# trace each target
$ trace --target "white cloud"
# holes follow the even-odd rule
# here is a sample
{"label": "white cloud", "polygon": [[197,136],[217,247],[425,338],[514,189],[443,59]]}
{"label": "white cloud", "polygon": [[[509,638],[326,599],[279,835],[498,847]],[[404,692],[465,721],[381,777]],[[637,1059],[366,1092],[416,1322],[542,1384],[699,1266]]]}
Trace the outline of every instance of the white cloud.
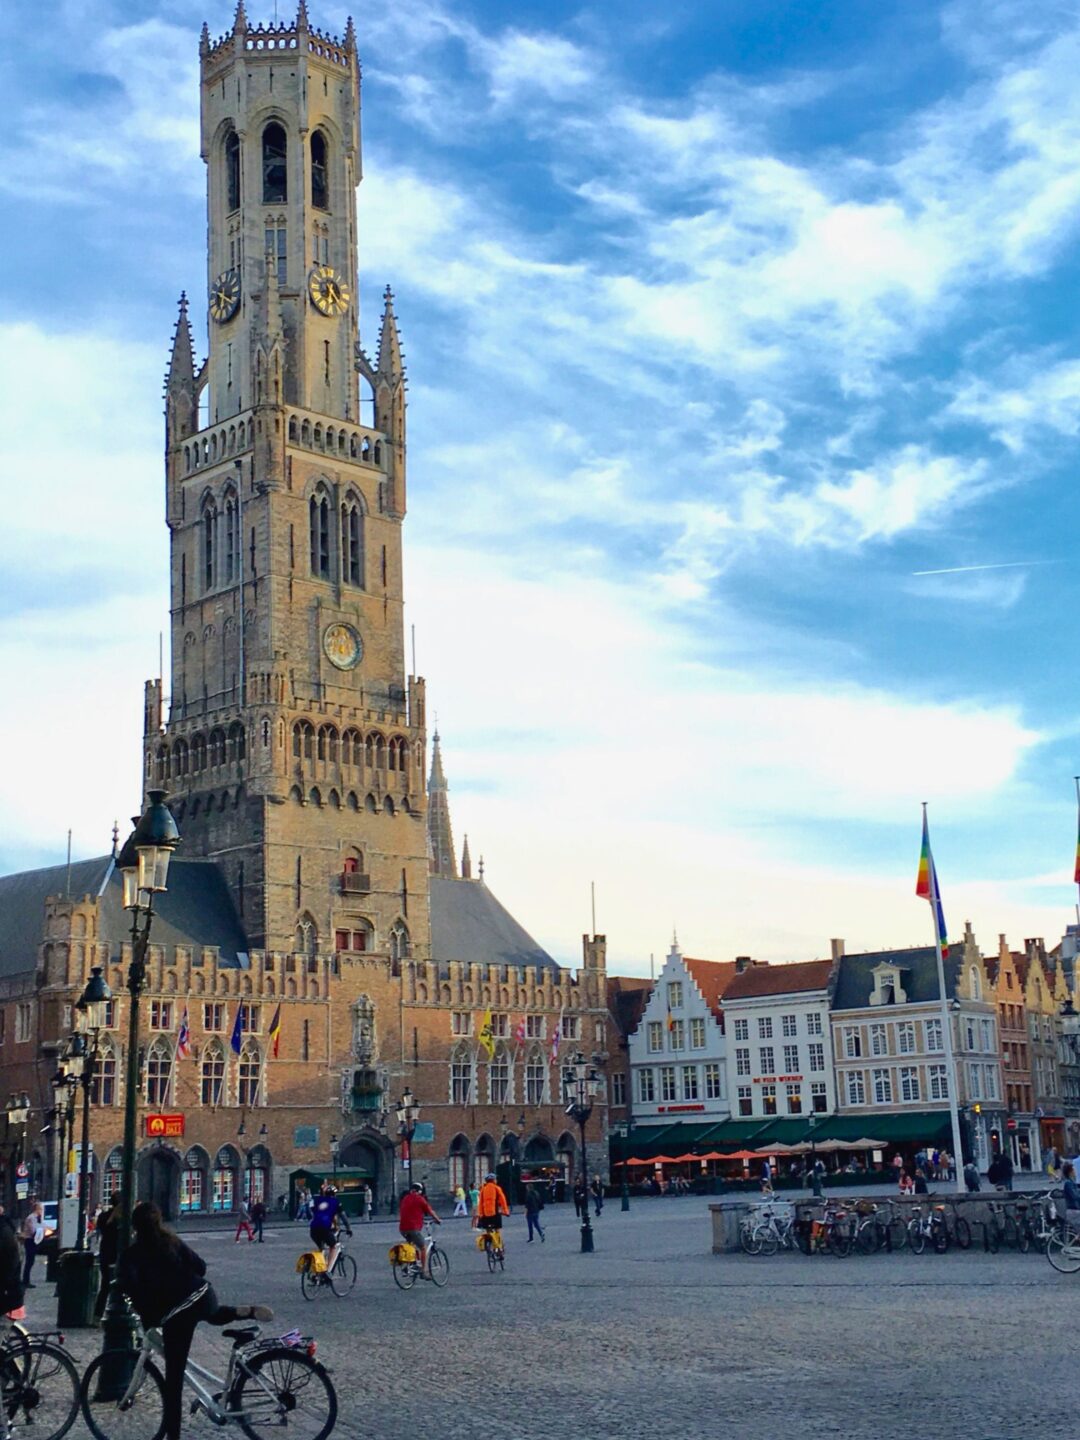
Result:
{"label": "white cloud", "polygon": [[968,376],[958,382],[955,396],[947,410],[947,414],[983,424],[995,438],[1015,455],[1024,452],[1041,431],[1050,430],[1074,438],[1080,431],[1080,361],[1072,360],[1055,362],[1049,355],[1026,355],[1012,360],[998,377]]}

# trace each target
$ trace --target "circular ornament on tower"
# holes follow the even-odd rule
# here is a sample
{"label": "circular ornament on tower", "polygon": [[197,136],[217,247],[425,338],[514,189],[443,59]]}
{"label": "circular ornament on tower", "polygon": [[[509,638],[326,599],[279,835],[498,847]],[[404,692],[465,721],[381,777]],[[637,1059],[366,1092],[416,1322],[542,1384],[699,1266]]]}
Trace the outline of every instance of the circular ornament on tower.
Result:
{"label": "circular ornament on tower", "polygon": [[231,319],[238,309],[241,290],[240,274],[238,269],[230,268],[219,275],[212,284],[210,298],[210,314],[217,323],[224,323]]}
{"label": "circular ornament on tower", "polygon": [[321,314],[332,317],[342,314],[348,309],[350,298],[349,289],[343,276],[329,265],[315,265],[310,271],[308,279],[308,292],[312,303]]}
{"label": "circular ornament on tower", "polygon": [[351,625],[341,622],[337,622],[327,626],[323,636],[323,649],[330,663],[340,670],[347,671],[358,665],[363,656],[363,643],[357,630]]}

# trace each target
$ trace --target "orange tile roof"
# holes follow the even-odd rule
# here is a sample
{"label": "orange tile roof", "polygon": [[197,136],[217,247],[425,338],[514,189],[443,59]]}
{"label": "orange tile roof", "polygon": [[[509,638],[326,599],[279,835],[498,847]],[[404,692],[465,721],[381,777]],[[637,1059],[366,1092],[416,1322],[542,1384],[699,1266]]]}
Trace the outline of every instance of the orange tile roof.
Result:
{"label": "orange tile roof", "polygon": [[636,1030],[655,982],[646,978],[608,975],[606,988],[608,1008],[623,1036],[628,1037]]}
{"label": "orange tile roof", "polygon": [[720,962],[683,957],[683,964],[693,979],[713,1014],[720,1020],[722,1014],[720,1000],[726,987],[736,974],[736,961]]}
{"label": "orange tile roof", "polygon": [[721,995],[724,1000],[826,989],[833,966],[833,960],[815,960],[813,961],[750,967],[733,978]]}

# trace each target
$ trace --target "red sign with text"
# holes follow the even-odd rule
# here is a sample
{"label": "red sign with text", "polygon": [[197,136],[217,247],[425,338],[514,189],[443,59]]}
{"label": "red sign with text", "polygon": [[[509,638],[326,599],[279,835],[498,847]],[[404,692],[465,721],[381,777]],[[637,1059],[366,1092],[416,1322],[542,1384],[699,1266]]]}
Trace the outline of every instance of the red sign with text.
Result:
{"label": "red sign with text", "polygon": [[150,1114],[145,1117],[145,1128],[146,1136],[153,1139],[176,1138],[183,1137],[185,1132],[185,1118],[183,1113],[173,1113],[171,1114]]}

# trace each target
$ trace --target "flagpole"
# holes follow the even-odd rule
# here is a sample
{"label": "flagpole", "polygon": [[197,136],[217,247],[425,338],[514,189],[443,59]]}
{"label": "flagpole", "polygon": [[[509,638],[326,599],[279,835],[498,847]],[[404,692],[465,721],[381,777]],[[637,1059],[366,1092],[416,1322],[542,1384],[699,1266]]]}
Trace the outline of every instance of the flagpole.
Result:
{"label": "flagpole", "polygon": [[[958,1075],[952,1039],[951,1017],[948,1005],[940,930],[938,919],[940,900],[936,870],[931,854],[930,862],[931,914],[934,933],[943,1039],[949,1084],[948,1095],[957,1188],[958,1193],[965,1193],[963,1148],[958,1106]],[[927,829],[927,803],[923,802],[924,835]]]}

